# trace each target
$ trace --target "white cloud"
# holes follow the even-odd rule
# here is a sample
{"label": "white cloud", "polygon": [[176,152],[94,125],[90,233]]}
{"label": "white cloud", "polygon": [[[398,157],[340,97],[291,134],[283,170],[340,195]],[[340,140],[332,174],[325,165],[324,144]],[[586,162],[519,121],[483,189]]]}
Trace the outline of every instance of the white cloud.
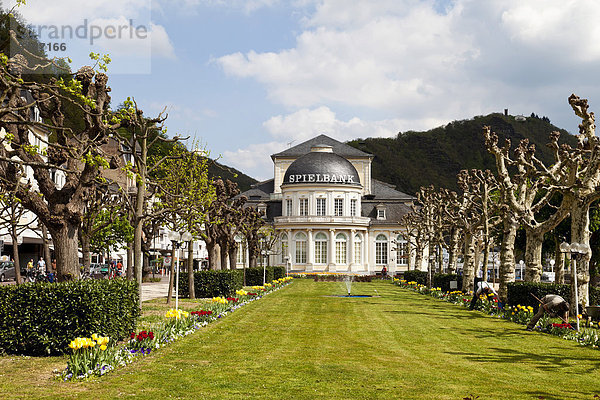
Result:
{"label": "white cloud", "polygon": [[267,131],[277,138],[283,138],[287,140],[295,139],[300,142],[311,138],[320,134],[324,134],[342,141],[350,140],[360,137],[387,137],[394,136],[399,132],[399,127],[403,125],[401,121],[397,120],[369,121],[364,121],[356,117],[352,118],[347,121],[338,120],[335,113],[325,106],[311,110],[307,109],[302,109],[288,115],[281,115],[275,116],[264,122],[263,125]]}
{"label": "white cloud", "polygon": [[[265,7],[271,7],[281,2],[278,0],[182,0],[180,3],[187,9],[194,9],[199,6],[220,7],[235,10],[240,10],[248,14]],[[173,0],[168,0],[168,4],[172,4]]]}
{"label": "white cloud", "polygon": [[506,107],[525,113],[557,111],[556,98],[566,99],[570,92],[585,87],[595,91],[596,72],[600,66],[600,27],[600,2],[589,0],[535,0],[524,2],[520,0],[457,0],[445,3],[433,0],[385,0],[369,2],[349,2],[342,0],[304,0],[295,3],[309,10],[293,47],[281,50],[262,52],[252,51],[227,54],[214,60],[229,75],[256,80],[264,85],[271,101],[284,106],[292,112],[302,109],[314,109],[324,105],[337,110],[352,110],[358,118],[375,113],[389,120],[399,119],[408,123],[407,129],[431,128],[448,121],[501,110]]}
{"label": "white cloud", "polygon": [[269,142],[267,143],[255,144],[251,145],[244,149],[239,149],[235,151],[225,151],[223,154],[222,162],[246,173],[258,180],[265,180],[273,177],[273,165],[269,155],[282,151],[287,147],[285,143],[277,142]]}

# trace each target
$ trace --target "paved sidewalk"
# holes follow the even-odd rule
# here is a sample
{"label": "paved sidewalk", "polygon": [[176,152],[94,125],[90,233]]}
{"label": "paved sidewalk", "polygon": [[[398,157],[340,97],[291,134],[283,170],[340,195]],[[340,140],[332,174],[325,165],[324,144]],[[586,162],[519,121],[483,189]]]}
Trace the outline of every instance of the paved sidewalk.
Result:
{"label": "paved sidewalk", "polygon": [[[153,299],[158,298],[166,298],[168,293],[168,288],[169,278],[166,276],[162,278],[161,282],[156,282],[142,283],[142,289],[141,300],[144,301]],[[173,289],[173,296],[175,292]]]}

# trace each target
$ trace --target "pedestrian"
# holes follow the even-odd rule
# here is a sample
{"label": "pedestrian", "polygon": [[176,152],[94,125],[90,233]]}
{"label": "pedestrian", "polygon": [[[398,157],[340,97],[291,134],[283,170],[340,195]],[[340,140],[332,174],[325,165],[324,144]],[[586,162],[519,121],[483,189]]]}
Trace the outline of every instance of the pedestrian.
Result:
{"label": "pedestrian", "polygon": [[382,273],[381,271],[383,279],[387,279],[387,269],[385,265],[382,269]]}
{"label": "pedestrian", "polygon": [[470,303],[469,309],[472,310],[475,308],[478,299],[482,296],[487,296],[492,295],[497,298],[497,294],[493,287],[489,283],[485,281],[478,281],[473,297]]}
{"label": "pedestrian", "polygon": [[552,294],[548,294],[540,300],[540,305],[538,311],[529,322],[525,330],[532,331],[539,319],[547,312],[551,317],[559,317],[566,323],[569,317],[569,309],[570,307],[568,302],[564,300],[561,296]]}
{"label": "pedestrian", "polygon": [[117,275],[120,276],[121,276],[122,272],[123,266],[120,260],[117,263]]}
{"label": "pedestrian", "polygon": [[46,270],[46,264],[44,259],[43,258],[39,258],[38,263],[38,269],[40,273],[45,274]]}

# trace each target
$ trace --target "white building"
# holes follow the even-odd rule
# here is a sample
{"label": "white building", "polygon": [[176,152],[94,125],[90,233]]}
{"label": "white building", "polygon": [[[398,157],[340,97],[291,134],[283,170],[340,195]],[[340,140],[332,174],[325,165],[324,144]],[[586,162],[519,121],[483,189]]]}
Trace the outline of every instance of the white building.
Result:
{"label": "white building", "polygon": [[[372,274],[380,272],[385,266],[390,273],[402,272],[408,269],[410,255],[405,228],[399,223],[402,216],[410,212],[414,197],[395,190],[394,186],[371,178],[371,165],[373,156],[324,135],[319,136],[272,156],[274,164],[274,178],[257,184],[243,194],[249,199],[249,204],[265,211],[268,222],[272,224],[278,235],[277,245],[272,249],[269,261],[271,265],[287,265],[291,271],[317,272],[321,271]],[[246,262],[247,257],[238,257],[238,262]]]}

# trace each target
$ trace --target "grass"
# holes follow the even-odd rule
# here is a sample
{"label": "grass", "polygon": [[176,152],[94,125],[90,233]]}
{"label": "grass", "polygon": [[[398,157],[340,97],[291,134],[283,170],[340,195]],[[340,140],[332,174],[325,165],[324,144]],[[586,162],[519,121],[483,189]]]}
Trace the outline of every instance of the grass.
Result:
{"label": "grass", "polygon": [[[317,283],[307,280],[296,280],[291,286],[274,293],[143,359],[99,379],[74,383],[59,382],[50,379],[51,368],[64,368],[63,358],[0,357],[0,393],[6,398],[99,398],[134,397],[138,398],[279,399],[460,399],[471,395],[484,399],[591,399],[600,392],[600,352],[553,336],[524,331],[523,326],[490,317],[381,282],[353,283],[352,294],[377,294],[381,297],[361,298],[325,297],[332,294],[343,294],[345,289],[341,283]],[[145,305],[148,324],[163,305],[155,301]],[[194,307],[184,300],[181,306]]]}

